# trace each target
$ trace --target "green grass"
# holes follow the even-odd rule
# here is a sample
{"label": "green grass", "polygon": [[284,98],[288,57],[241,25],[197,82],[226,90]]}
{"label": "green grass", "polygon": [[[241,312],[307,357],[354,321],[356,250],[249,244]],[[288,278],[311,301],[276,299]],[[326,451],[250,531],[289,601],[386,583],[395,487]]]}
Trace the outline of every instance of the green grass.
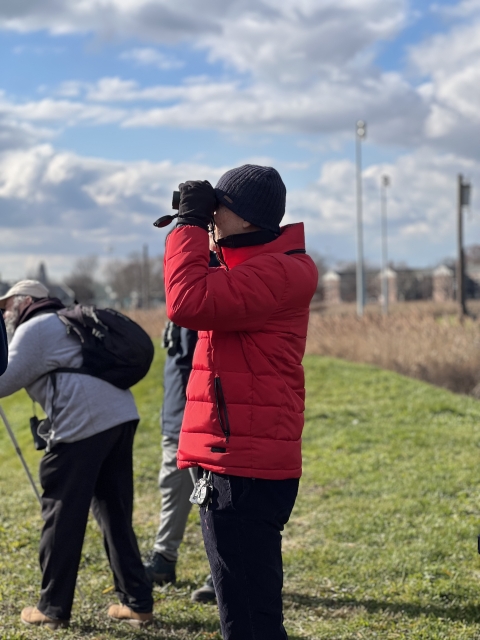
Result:
{"label": "green grass", "polygon": [[[476,552],[476,535],[480,527],[480,406],[477,401],[372,367],[312,356],[306,358],[307,402],[304,454],[305,467],[298,502],[284,536],[286,625],[291,639],[467,639],[480,638],[480,557]],[[105,621],[105,609],[112,599],[110,574],[95,523],[89,524],[78,581],[86,600],[77,596],[70,630],[58,632],[59,638],[138,638],[220,640],[216,607],[191,604],[189,595],[203,580],[208,570],[202,544],[197,511],[192,510],[179,564],[177,586],[155,590],[157,625],[141,634]],[[41,524],[38,507],[3,427],[0,431],[0,600],[1,638],[46,638],[50,632],[23,627],[19,621],[20,608],[36,602],[40,576],[36,557]],[[152,373],[134,389],[142,419],[136,442],[136,495],[135,524],[142,551],[150,550],[157,525],[159,498],[156,483],[160,457],[158,414],[162,394],[161,379],[163,353],[160,349]],[[24,392],[2,401],[32,469],[38,464],[39,455],[33,451],[28,430],[30,404]]]}

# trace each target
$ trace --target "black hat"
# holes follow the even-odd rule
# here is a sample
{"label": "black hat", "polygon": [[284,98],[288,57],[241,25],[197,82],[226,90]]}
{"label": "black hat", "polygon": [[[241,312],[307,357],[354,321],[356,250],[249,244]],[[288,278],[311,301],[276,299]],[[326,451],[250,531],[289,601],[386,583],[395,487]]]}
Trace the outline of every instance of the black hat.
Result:
{"label": "black hat", "polygon": [[215,188],[217,200],[243,219],[258,227],[276,232],[281,231],[279,226],[285,212],[286,194],[286,188],[278,172],[274,168],[247,164],[228,171],[220,178]]}

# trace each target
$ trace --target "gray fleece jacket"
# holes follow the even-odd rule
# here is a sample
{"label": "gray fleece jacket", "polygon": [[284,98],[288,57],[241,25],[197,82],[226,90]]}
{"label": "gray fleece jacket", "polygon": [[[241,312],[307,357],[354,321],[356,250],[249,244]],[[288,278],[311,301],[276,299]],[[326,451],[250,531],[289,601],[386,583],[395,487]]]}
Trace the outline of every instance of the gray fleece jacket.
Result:
{"label": "gray fleece jacket", "polygon": [[[17,328],[10,344],[7,370],[0,378],[0,399],[26,387],[28,395],[40,405],[51,419],[53,386],[47,373],[59,367],[80,367],[82,363],[80,342],[73,336],[67,335],[65,327],[55,314],[47,313],[33,318],[22,324]],[[69,373],[58,373],[56,377],[55,410],[49,441],[50,447],[59,442],[73,442],[84,439],[113,427],[139,418],[133,397],[129,390],[122,390],[100,379],[88,375]]]}

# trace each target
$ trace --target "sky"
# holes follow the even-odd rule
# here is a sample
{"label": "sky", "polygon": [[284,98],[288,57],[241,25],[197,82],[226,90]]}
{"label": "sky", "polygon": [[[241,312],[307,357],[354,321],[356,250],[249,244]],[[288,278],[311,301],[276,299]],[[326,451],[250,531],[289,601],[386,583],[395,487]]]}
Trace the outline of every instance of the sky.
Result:
{"label": "sky", "polygon": [[51,276],[60,279],[70,272],[78,258],[97,255],[101,264],[113,258],[123,258],[147,245],[152,256],[163,253],[165,233],[151,226],[157,217],[170,211],[171,194],[181,181],[206,178],[214,184],[226,170],[249,162],[276,167],[287,185],[286,223],[305,222],[307,249],[325,257],[331,266],[356,259],[355,122],[360,119],[367,122],[367,136],[362,144],[364,237],[365,257],[373,266],[381,263],[380,182],[385,173],[392,180],[388,193],[389,259],[416,267],[436,265],[455,254],[456,185],[459,172],[472,184],[472,204],[465,221],[465,244],[480,244],[480,0],[423,1],[419,0],[188,0],[167,0],[2,0],[0,7],[0,277],[9,281],[27,276],[44,260]]}

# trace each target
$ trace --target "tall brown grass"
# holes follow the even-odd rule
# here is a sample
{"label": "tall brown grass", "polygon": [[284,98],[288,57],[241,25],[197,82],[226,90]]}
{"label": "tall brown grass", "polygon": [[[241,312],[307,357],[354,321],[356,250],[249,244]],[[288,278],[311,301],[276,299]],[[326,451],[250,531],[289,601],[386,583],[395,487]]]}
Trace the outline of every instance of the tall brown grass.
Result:
{"label": "tall brown grass", "polygon": [[[307,352],[347,359],[353,361],[373,364],[444,387],[456,392],[480,395],[480,322],[471,318],[460,321],[454,304],[417,303],[413,302],[394,305],[389,316],[382,316],[378,309],[368,309],[363,318],[356,318],[354,306],[341,306],[321,312],[312,311],[307,344]],[[476,303],[469,306],[472,311],[480,311],[480,306]]]}
{"label": "tall brown grass", "polygon": [[161,305],[161,307],[150,309],[122,310],[123,312],[140,325],[148,333],[151,338],[160,338],[163,334],[167,318],[165,311],[165,307]]}
{"label": "tall brown grass", "polygon": [[[469,317],[463,322],[459,321],[454,303],[406,302],[393,305],[388,316],[383,316],[378,308],[367,306],[363,319],[356,318],[355,305],[344,304],[328,308],[317,305],[312,306],[307,344],[307,353],[336,357],[358,362],[369,363],[435,384],[460,393],[472,394],[480,398],[480,321]],[[127,311],[128,315],[142,326],[152,337],[159,338],[162,334],[166,319],[164,306],[157,309]],[[473,315],[480,315],[480,300],[469,303],[469,308]]]}

